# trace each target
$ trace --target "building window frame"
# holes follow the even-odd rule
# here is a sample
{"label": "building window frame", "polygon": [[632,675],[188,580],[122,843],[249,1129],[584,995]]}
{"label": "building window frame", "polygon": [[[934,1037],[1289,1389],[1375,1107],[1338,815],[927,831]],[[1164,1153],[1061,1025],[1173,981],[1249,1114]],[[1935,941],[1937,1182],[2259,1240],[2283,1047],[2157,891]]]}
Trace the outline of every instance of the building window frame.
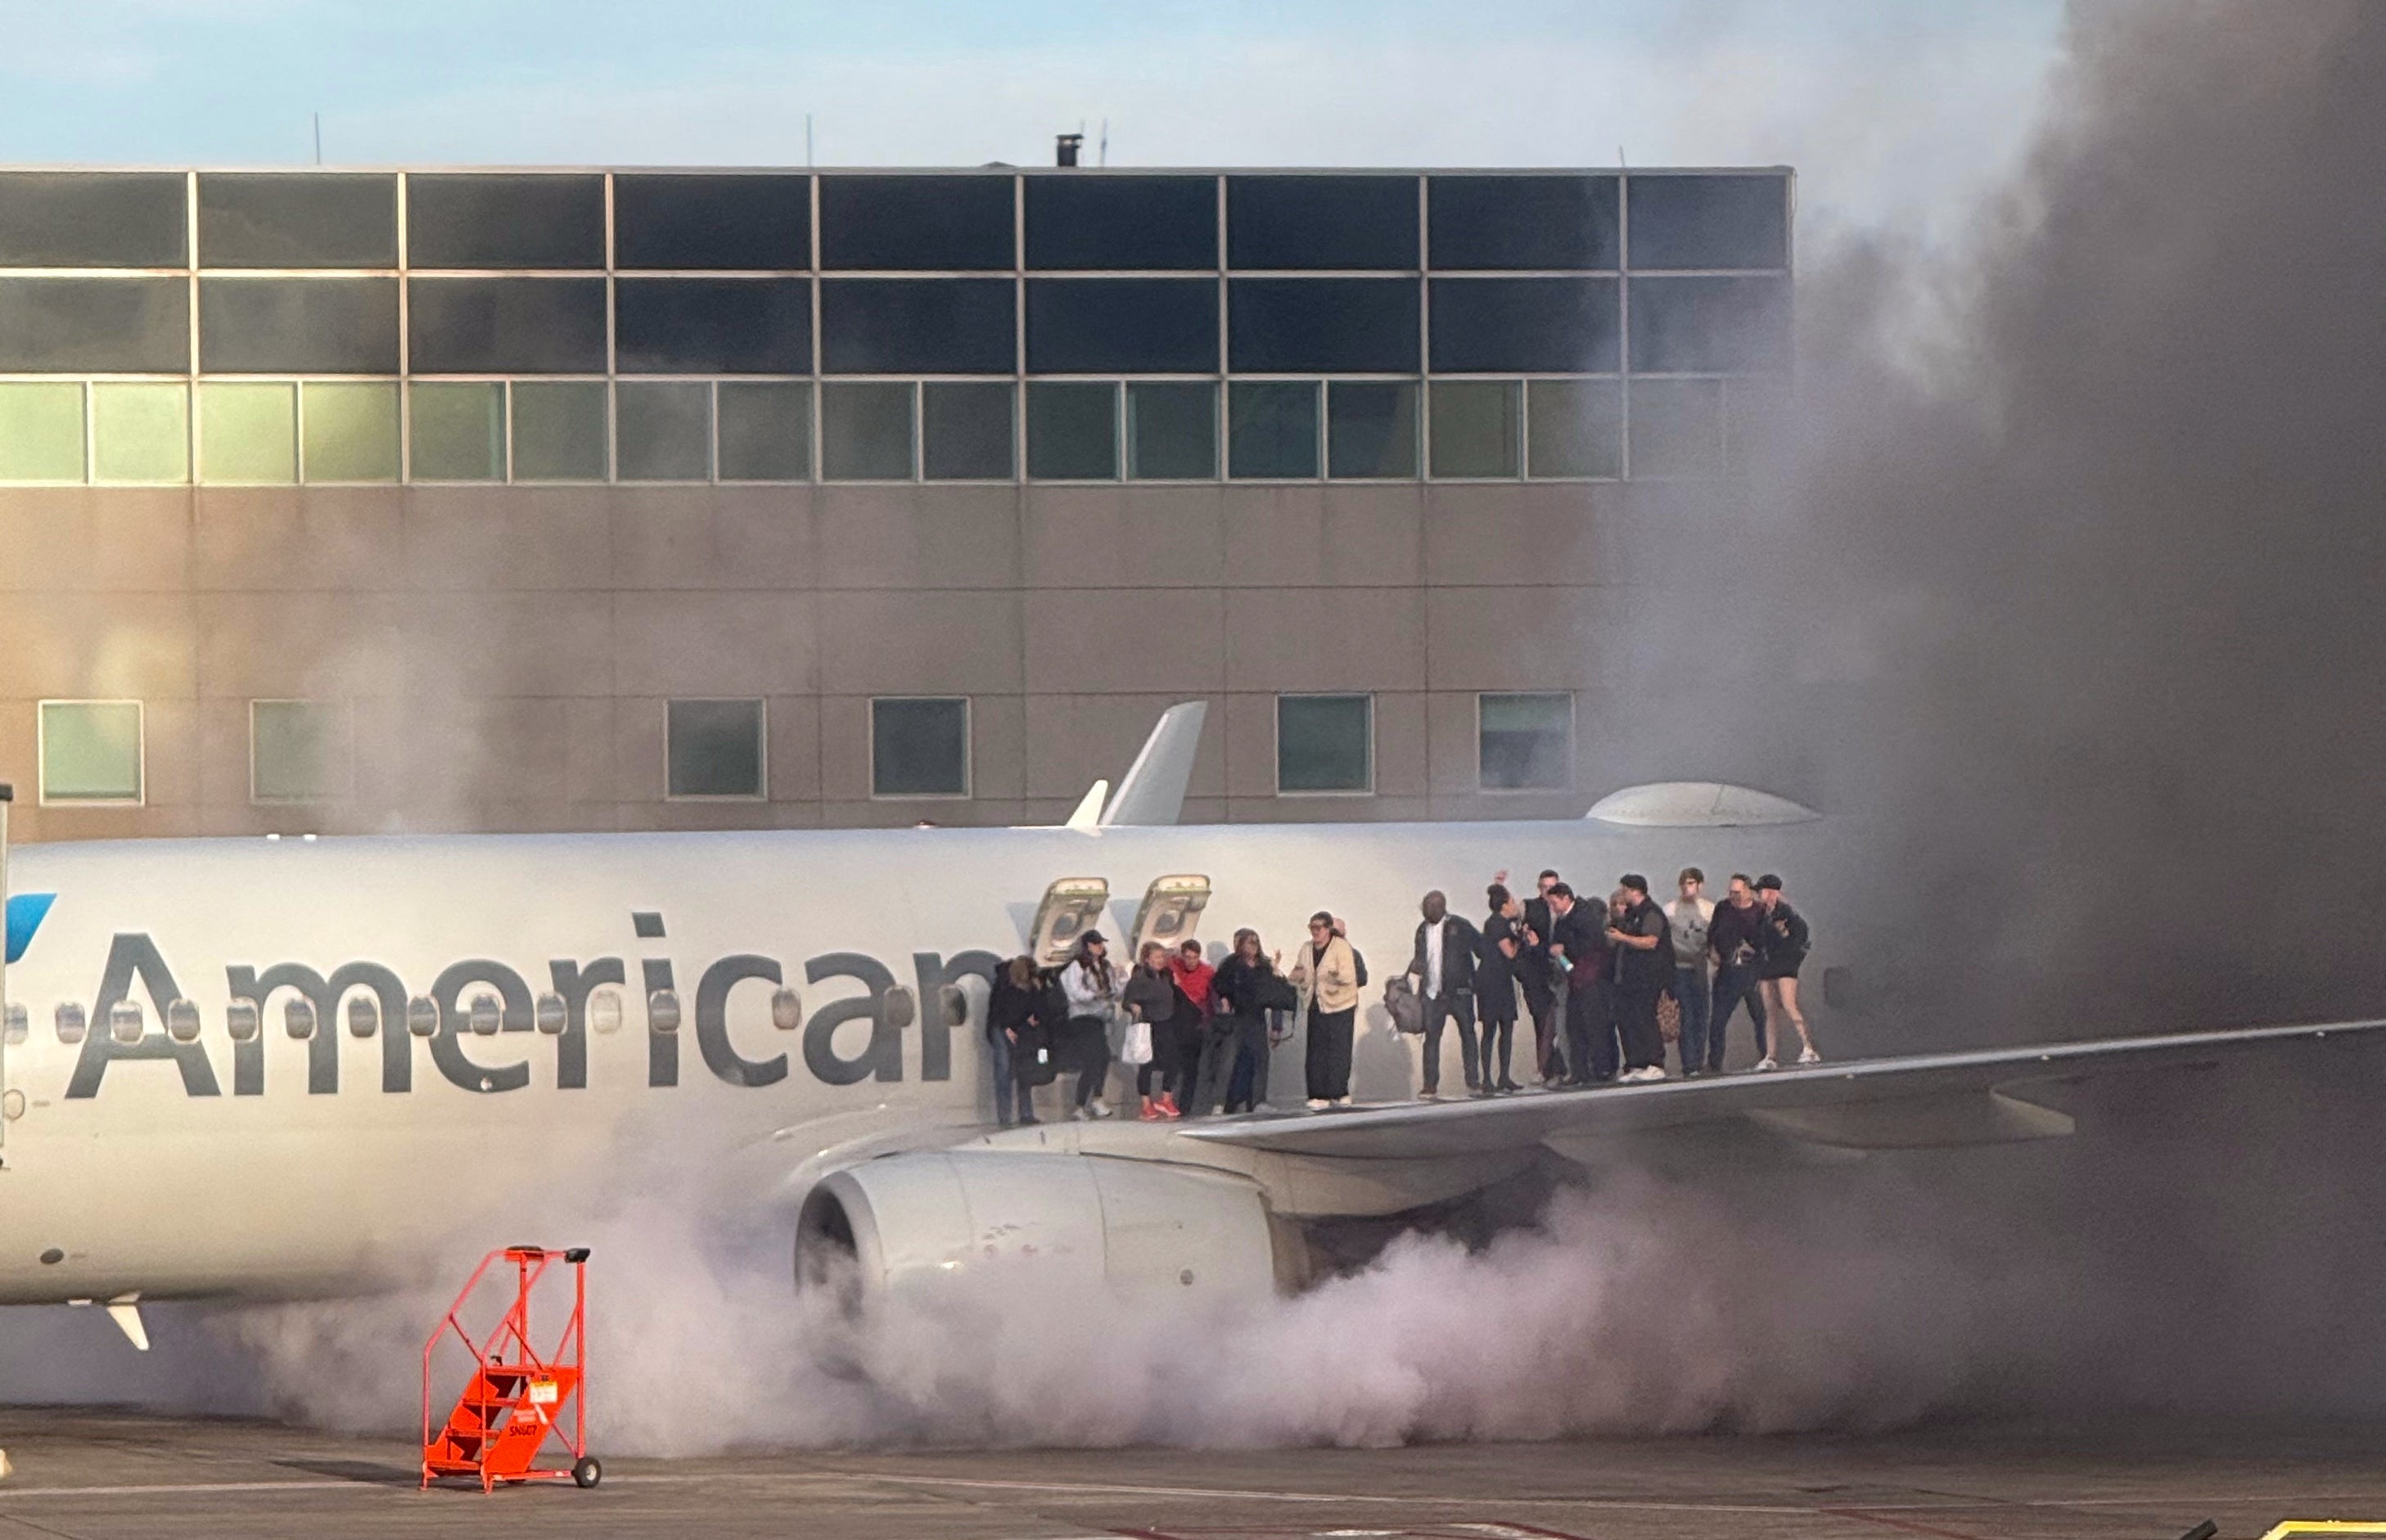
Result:
{"label": "building window frame", "polygon": [[[37,727],[38,806],[45,807],[82,808],[138,808],[146,806],[147,786],[145,704],[140,700],[117,697],[52,697],[36,701]],[[131,707],[135,714],[135,790],[131,797],[53,794],[48,758],[51,711],[54,707]]]}
{"label": "building window frame", "polygon": [[[974,794],[974,720],[973,697],[964,695],[892,695],[870,696],[865,726],[867,773],[872,802],[961,802],[971,800]],[[884,792],[880,790],[877,721],[879,706],[886,702],[959,704],[961,711],[961,789],[957,792]]]}
{"label": "building window frame", "polygon": [[[1578,755],[1578,702],[1576,693],[1570,690],[1513,690],[1476,692],[1475,700],[1476,790],[1479,795],[1506,797],[1546,795],[1573,788]],[[1564,749],[1564,772],[1563,778],[1553,784],[1504,786],[1491,784],[1485,776],[1484,731],[1484,705],[1490,699],[1563,700],[1565,704]]]}
{"label": "building window frame", "polygon": [[[675,695],[665,698],[661,748],[663,801],[673,804],[719,804],[749,805],[769,801],[769,701],[765,695]],[[685,793],[673,790],[672,769],[672,707],[682,705],[750,705],[755,708],[756,786],[752,792]]]}
{"label": "building window frame", "polygon": [[[356,766],[354,710],[347,701],[317,697],[261,697],[248,701],[249,799],[252,805],[267,807],[303,807],[342,802],[354,798]],[[296,796],[267,796],[258,790],[258,752],[257,721],[259,707],[301,707],[325,708],[334,714],[336,727],[344,750],[340,783],[318,795]]]}
{"label": "building window frame", "polygon": [[[1281,798],[1339,798],[1376,796],[1377,773],[1375,695],[1372,692],[1336,691],[1280,692],[1275,697],[1275,753],[1273,758],[1274,795]],[[1285,748],[1284,718],[1287,701],[1363,701],[1365,712],[1364,755],[1365,773],[1363,785],[1339,787],[1287,787],[1284,783]]]}

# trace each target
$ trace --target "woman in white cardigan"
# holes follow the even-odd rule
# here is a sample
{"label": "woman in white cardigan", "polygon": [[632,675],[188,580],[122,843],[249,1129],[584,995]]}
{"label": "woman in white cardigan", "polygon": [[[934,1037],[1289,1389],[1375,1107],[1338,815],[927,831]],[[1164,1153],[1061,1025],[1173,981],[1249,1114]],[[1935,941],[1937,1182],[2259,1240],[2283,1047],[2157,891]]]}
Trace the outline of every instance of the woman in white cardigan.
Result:
{"label": "woman in white cardigan", "polygon": [[1355,1018],[1360,988],[1355,953],[1347,938],[1337,933],[1332,915],[1320,911],[1309,921],[1309,941],[1300,947],[1287,978],[1303,995],[1308,1033],[1306,1058],[1308,1106],[1312,1109],[1349,1105]]}

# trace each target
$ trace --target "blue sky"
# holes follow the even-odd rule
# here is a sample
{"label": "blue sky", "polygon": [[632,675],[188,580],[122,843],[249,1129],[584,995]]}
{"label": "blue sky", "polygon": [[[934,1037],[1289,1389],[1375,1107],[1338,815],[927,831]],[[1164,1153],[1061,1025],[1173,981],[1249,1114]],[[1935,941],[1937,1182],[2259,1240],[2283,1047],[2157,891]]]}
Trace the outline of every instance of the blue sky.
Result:
{"label": "blue sky", "polygon": [[562,0],[0,0],[0,163],[294,164],[311,157],[310,114],[320,110],[331,164],[801,163],[808,110],[820,165],[1045,163],[1055,131],[1109,121],[1111,164],[1795,164],[1809,219],[1945,230],[2016,154],[2060,44],[2060,0],[1321,0],[974,4]]}

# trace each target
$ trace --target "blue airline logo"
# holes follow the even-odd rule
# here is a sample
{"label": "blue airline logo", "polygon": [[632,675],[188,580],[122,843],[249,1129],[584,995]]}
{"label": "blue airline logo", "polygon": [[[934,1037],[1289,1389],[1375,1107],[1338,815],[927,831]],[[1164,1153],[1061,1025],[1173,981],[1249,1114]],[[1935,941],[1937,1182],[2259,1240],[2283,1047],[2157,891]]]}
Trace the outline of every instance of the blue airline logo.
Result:
{"label": "blue airline logo", "polygon": [[7,896],[6,907],[6,961],[15,963],[22,958],[35,933],[54,903],[56,895],[51,893],[23,893]]}

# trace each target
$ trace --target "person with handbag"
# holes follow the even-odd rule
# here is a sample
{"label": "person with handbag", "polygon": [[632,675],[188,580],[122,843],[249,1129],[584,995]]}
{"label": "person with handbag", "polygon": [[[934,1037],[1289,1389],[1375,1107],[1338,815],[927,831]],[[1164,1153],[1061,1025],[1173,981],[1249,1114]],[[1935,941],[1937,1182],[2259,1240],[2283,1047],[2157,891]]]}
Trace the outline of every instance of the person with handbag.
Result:
{"label": "person with handbag", "polygon": [[1449,912],[1446,895],[1437,889],[1424,895],[1408,972],[1423,1008],[1422,1098],[1438,1099],[1443,1029],[1454,1018],[1458,1027],[1463,1080],[1469,1091],[1479,1094],[1483,1089],[1474,1015],[1474,972],[1479,938],[1471,923]]}
{"label": "person with handbag", "polygon": [[1036,1009],[1040,984],[1033,958],[1023,954],[999,967],[994,974],[986,1023],[994,1079],[994,1096],[998,1123],[1007,1127],[1013,1123],[1014,1096],[1019,1125],[1036,1124],[1032,1095],[1035,1084],[1049,1083],[1049,1075],[1036,1079],[1038,1070],[1049,1064],[1048,1040]]}
{"label": "person with handbag", "polygon": [[1300,949],[1287,977],[1304,999],[1307,1022],[1307,1104],[1312,1110],[1350,1104],[1350,1083],[1352,1065],[1354,1024],[1363,978],[1353,947],[1329,913],[1321,911],[1312,916],[1308,927],[1310,939]]}
{"label": "person with handbag", "polygon": [[1099,1094],[1107,1083],[1110,1067],[1108,1023],[1117,1008],[1119,982],[1107,955],[1106,939],[1097,931],[1087,931],[1080,939],[1074,955],[1061,973],[1069,1014],[1064,1049],[1078,1070],[1072,1118],[1080,1121],[1109,1118],[1112,1111]]}
{"label": "person with handbag", "polygon": [[1178,1116],[1170,1106],[1166,1091],[1167,1068],[1175,1056],[1175,1019],[1180,995],[1164,944],[1150,940],[1142,946],[1136,967],[1125,983],[1120,999],[1129,1017],[1120,1061],[1135,1066],[1140,1121],[1162,1121]]}

